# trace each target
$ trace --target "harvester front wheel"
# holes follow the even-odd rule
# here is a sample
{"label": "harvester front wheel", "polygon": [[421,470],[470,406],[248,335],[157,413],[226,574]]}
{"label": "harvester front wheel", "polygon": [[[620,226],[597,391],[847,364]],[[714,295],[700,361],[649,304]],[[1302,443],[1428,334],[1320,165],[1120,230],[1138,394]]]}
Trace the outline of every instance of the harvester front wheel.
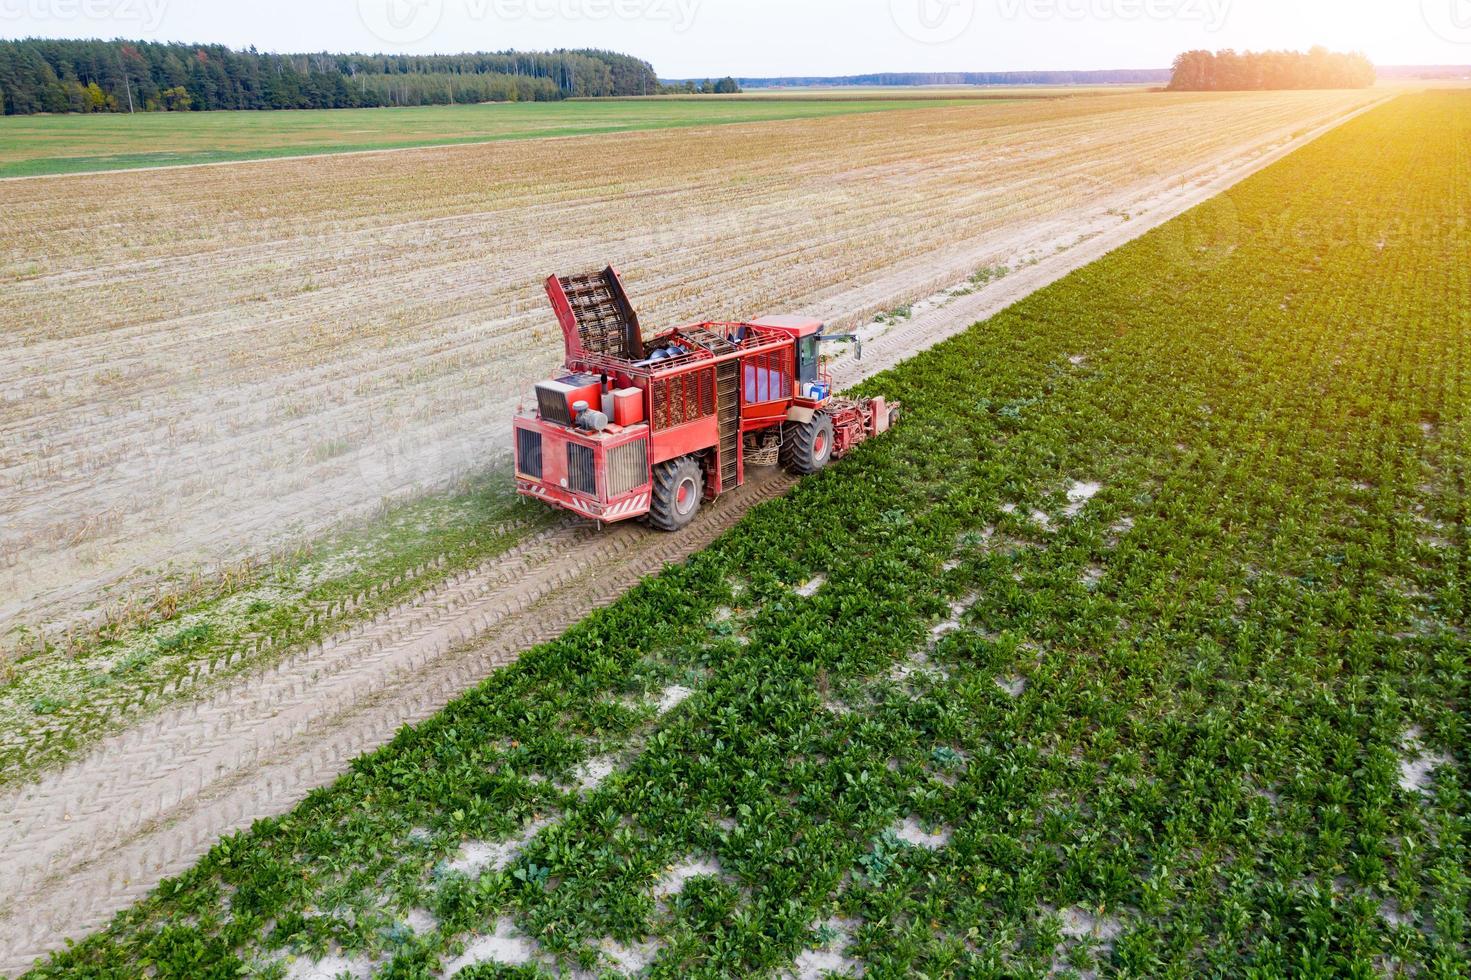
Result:
{"label": "harvester front wheel", "polygon": [[793,474],[804,475],[814,473],[824,468],[832,458],[834,439],[834,427],[831,418],[826,413],[819,413],[808,423],[788,423],[784,428],[781,455],[782,466]]}
{"label": "harvester front wheel", "polygon": [[654,469],[652,505],[648,517],[650,525],[657,530],[671,532],[682,530],[693,521],[700,507],[705,487],[704,472],[698,460],[689,456],[657,465]]}

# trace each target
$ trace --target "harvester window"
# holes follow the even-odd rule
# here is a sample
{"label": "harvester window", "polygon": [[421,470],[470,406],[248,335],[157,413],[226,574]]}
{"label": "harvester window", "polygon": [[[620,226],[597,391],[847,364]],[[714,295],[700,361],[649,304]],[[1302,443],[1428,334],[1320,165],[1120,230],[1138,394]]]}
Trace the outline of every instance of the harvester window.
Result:
{"label": "harvester window", "polygon": [[790,398],[792,394],[792,356],[790,347],[747,356],[744,360],[744,382],[743,401],[747,404],[760,404]]}
{"label": "harvester window", "polygon": [[818,376],[820,339],[816,334],[800,339],[797,346],[798,354],[798,378],[799,386],[818,381]]}

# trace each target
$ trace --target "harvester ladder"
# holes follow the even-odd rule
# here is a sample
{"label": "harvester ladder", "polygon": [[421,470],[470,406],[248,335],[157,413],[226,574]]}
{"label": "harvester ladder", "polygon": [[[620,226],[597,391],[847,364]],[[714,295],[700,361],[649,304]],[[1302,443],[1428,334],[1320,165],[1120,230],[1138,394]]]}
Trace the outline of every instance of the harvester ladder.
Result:
{"label": "harvester ladder", "polygon": [[717,366],[717,406],[720,440],[720,476],[722,492],[738,487],[740,436],[740,361],[733,359]]}

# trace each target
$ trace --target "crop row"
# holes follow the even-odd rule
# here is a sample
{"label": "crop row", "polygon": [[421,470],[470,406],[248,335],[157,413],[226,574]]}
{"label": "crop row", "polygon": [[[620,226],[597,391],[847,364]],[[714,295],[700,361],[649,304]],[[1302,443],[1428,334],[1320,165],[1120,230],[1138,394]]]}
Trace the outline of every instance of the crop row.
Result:
{"label": "crop row", "polygon": [[[711,549],[651,580],[372,755],[293,812],[222,842],[198,867],[38,971],[40,975],[283,976],[294,956],[397,977],[433,976],[480,958],[464,977],[642,968],[659,977],[865,971],[874,976],[1368,976],[1395,971],[1449,978],[1465,975],[1471,895],[1467,736],[1471,432],[1471,241],[1442,216],[1468,213],[1471,165],[1457,144],[1471,126],[1471,98],[1442,92],[1396,100],[1084,271],[864,386],[905,400],[906,425],[750,516]],[[1345,237],[1347,210],[1381,216],[1383,236]],[[667,712],[653,702],[678,685],[694,692]],[[1397,222],[1420,218],[1429,233],[1395,235]]]}

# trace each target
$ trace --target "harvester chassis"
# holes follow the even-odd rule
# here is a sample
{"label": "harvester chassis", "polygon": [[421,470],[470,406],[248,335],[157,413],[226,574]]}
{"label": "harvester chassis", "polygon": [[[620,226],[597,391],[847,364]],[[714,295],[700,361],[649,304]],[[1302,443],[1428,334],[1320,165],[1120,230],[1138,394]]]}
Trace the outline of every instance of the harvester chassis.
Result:
{"label": "harvester chassis", "polygon": [[836,398],[819,354],[822,342],[839,339],[826,335],[820,321],[797,317],[768,317],[748,322],[702,322],[673,329],[646,340],[616,272],[610,268],[599,273],[547,280],[546,289],[563,331],[566,349],[565,374],[536,386],[537,406],[514,419],[517,492],[602,524],[642,519],[657,530],[678,531],[693,522],[702,504],[744,484],[747,467],[778,463],[797,476],[815,473],[897,422],[900,407],[881,398]]}

